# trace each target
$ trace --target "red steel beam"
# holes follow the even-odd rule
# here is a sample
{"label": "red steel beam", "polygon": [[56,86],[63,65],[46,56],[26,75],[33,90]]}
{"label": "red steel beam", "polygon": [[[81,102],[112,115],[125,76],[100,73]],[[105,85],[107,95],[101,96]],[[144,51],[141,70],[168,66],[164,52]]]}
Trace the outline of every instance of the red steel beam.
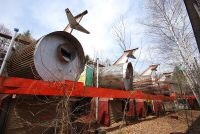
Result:
{"label": "red steel beam", "polygon": [[67,96],[86,97],[90,97],[111,98],[130,98],[137,99],[158,100],[173,100],[176,98],[174,97],[169,97],[161,95],[154,95],[146,94],[140,91],[128,91],[111,89],[103,88],[90,87],[86,87],[80,82],[65,81],[59,82],[47,82],[40,80],[36,80],[20,78],[9,77],[5,78],[6,77],[0,77],[0,94],[15,94],[32,95],[36,95],[57,96],[62,96],[66,95]]}

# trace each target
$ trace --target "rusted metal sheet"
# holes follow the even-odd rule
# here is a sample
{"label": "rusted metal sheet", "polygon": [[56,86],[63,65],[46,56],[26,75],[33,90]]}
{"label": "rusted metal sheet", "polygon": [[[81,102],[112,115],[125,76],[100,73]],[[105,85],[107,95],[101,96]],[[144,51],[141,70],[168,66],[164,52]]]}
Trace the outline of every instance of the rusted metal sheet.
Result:
{"label": "rusted metal sheet", "polygon": [[158,116],[163,113],[164,113],[165,109],[164,111],[164,106],[162,101],[152,101],[153,106],[153,110],[154,114]]}
{"label": "rusted metal sheet", "polygon": [[84,52],[82,47],[78,40],[73,36],[70,34],[66,32],[61,31],[57,31],[44,36],[40,39],[38,40],[36,44],[29,45],[23,48],[18,50],[11,56],[9,62],[8,60],[7,70],[8,76],[20,77],[24,78],[37,79],[41,79],[46,81],[50,81],[73,80],[77,80],[84,69],[84,63],[85,65],[84,56]]}
{"label": "rusted metal sheet", "polygon": [[110,123],[113,124],[123,120],[123,114],[124,110],[123,103],[125,103],[121,100],[111,100],[109,103],[110,111],[109,109],[110,119]]}
{"label": "rusted metal sheet", "polygon": [[128,119],[132,119],[136,117],[136,103],[134,99],[129,99],[126,112],[126,118]]}
{"label": "rusted metal sheet", "polygon": [[99,109],[98,107],[98,123],[105,124],[103,125],[110,126],[110,115],[109,111],[110,111],[109,103],[109,99],[103,98],[99,98],[98,105]]}
{"label": "rusted metal sheet", "polygon": [[138,117],[142,117],[142,118],[146,117],[146,111],[145,104],[145,100],[137,99],[136,100],[136,113]]}
{"label": "rusted metal sheet", "polygon": [[[99,87],[107,88],[111,88],[120,89],[130,90],[132,89],[133,73],[133,68],[131,63],[127,63],[123,64],[119,64],[106,67],[100,67],[99,70]],[[96,75],[95,78],[95,82],[94,82],[96,85]]]}

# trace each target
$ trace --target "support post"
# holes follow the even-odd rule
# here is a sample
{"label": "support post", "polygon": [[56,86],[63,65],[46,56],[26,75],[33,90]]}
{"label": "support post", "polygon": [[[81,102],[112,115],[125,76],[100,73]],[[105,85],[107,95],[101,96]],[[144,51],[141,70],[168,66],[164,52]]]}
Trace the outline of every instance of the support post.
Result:
{"label": "support post", "polygon": [[[97,58],[96,62],[97,64],[97,68],[96,66],[97,72],[97,77],[96,80],[97,78],[96,82],[96,86],[98,89],[99,85],[99,58]],[[96,99],[96,114],[95,112],[96,117],[96,121],[98,121],[98,97],[96,97],[95,101]]]}

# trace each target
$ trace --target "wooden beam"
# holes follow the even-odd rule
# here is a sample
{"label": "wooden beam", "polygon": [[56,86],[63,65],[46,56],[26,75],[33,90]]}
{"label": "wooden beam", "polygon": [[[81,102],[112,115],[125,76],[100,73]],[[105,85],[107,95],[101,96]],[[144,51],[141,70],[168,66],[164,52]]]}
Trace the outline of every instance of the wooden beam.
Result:
{"label": "wooden beam", "polygon": [[[31,43],[18,38],[16,38],[15,41],[23,44],[28,45]],[[0,37],[7,38],[5,39],[10,39],[10,41],[12,37],[9,35],[5,35],[7,34],[0,33]]]}

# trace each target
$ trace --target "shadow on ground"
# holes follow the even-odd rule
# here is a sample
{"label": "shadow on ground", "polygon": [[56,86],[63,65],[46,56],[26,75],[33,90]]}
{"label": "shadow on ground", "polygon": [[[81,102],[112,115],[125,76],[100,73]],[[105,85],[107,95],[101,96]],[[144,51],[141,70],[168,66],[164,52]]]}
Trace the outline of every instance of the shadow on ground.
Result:
{"label": "shadow on ground", "polygon": [[[148,116],[146,117],[148,118],[139,118],[141,119],[137,118],[133,119],[134,120],[127,121],[127,122],[123,124],[122,122],[119,122],[115,125],[114,126],[112,125],[109,127],[102,127],[101,129],[105,130],[106,132],[110,132],[121,128],[121,129],[125,127],[139,123],[144,121],[148,121],[153,120],[157,118],[164,117],[164,116],[173,114],[175,112],[170,112],[172,113],[167,113],[163,115],[155,116],[152,115]],[[200,134],[199,132],[198,134]]]}
{"label": "shadow on ground", "polygon": [[186,134],[200,134],[200,115],[190,126],[188,130],[187,129]]}

